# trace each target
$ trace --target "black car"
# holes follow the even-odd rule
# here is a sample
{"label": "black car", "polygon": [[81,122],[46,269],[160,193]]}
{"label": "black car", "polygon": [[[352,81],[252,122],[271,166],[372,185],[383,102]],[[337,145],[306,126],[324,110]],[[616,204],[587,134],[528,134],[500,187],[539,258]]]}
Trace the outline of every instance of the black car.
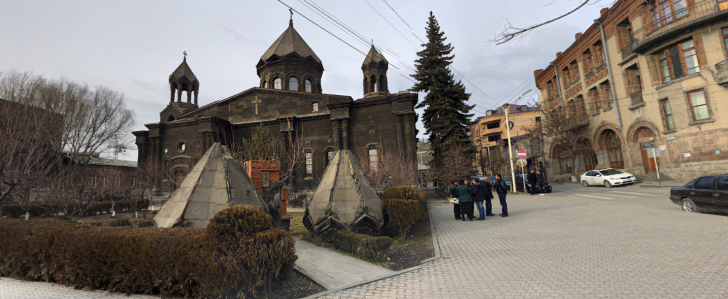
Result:
{"label": "black car", "polygon": [[[509,190],[512,190],[511,184],[512,185],[510,178],[506,177],[502,177],[505,182]],[[496,180],[495,176],[490,176],[489,178],[489,182],[491,185],[493,190],[494,188],[495,190],[495,184]]]}
{"label": "black car", "polygon": [[[552,191],[552,186],[546,182],[543,187],[543,190],[540,185],[536,184],[534,193],[551,193]],[[517,184],[516,188],[518,192],[523,192],[523,185],[524,185],[522,180],[521,175],[518,175],[516,179]],[[526,192],[530,193],[532,187],[530,183],[529,183],[527,179],[525,184],[527,189]]]}
{"label": "black car", "polygon": [[683,186],[671,188],[670,194],[670,198],[673,203],[680,205],[685,212],[728,212],[728,174],[722,175],[710,175],[697,178]]}

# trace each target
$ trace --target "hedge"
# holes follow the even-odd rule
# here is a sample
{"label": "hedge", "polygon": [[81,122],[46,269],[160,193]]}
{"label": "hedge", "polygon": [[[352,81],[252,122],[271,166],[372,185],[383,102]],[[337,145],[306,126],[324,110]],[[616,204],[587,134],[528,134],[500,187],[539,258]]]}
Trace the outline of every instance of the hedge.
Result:
{"label": "hedge", "polygon": [[384,236],[380,237],[375,237],[367,235],[359,234],[347,231],[338,231],[333,233],[332,238],[332,242],[336,248],[355,254],[360,257],[382,259],[389,248],[394,242],[392,238]]}
{"label": "hedge", "polygon": [[[296,258],[293,239],[290,234],[280,229],[273,229],[254,231],[225,231],[216,226],[205,228],[154,228],[98,227],[53,221],[24,221],[1,218],[0,226],[0,259],[0,275],[29,280],[54,282],[79,288],[102,289],[115,292],[155,294],[165,297],[239,298],[249,294],[255,294],[255,288],[264,285],[269,289],[271,279],[278,276],[281,272],[290,270]],[[233,206],[215,215],[218,224],[226,222],[237,223],[250,221],[235,217],[248,216],[252,213],[224,213],[231,210],[254,210],[250,207]],[[269,215],[264,226],[271,221]]]}
{"label": "hedge", "polygon": [[389,221],[387,225],[394,229],[400,238],[405,238],[410,229],[417,221],[425,216],[427,212],[427,198],[426,191],[422,190],[417,190],[410,187],[403,186],[401,187],[391,187],[384,191],[384,198],[385,208],[389,217]]}
{"label": "hedge", "polygon": [[[31,207],[29,211],[31,216],[35,217],[56,215],[64,210],[61,206],[54,204],[38,204]],[[134,205],[136,204],[139,210],[146,209],[150,204],[149,200],[127,200],[125,201],[116,201],[114,204],[114,210],[118,212],[125,210],[132,210]],[[6,203],[3,206],[3,216],[7,216],[10,218],[16,218],[24,216],[26,212],[25,210],[16,204]],[[112,211],[112,202],[108,201],[95,203],[83,214],[84,216],[95,215],[97,212],[102,213]]]}

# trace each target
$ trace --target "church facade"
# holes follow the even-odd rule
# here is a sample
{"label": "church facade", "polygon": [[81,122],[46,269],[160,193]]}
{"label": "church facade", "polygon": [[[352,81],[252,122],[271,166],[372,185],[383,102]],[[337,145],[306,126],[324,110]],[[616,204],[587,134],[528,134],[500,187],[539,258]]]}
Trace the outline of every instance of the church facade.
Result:
{"label": "church facade", "polygon": [[376,164],[383,152],[402,151],[415,166],[417,145],[415,124],[418,117],[414,110],[419,95],[405,91],[389,94],[387,75],[388,63],[385,57],[372,46],[361,67],[363,74],[363,97],[358,99],[345,95],[323,94],[321,80],[324,69],[322,62],[294,28],[291,20],[288,27],[255,64],[260,80],[258,85],[224,99],[200,107],[197,100],[200,83],[185,60],[169,77],[170,93],[169,105],[160,113],[160,122],[145,125],[148,130],[133,132],[139,151],[139,164],[152,158],[164,164],[170,188],[179,184],[189,170],[215,141],[225,145],[240,144],[243,138],[249,140],[256,128],[263,125],[287,144],[289,140],[305,139],[304,158],[289,182],[292,192],[315,189],[331,157],[340,149],[349,149],[356,154],[361,153]]}

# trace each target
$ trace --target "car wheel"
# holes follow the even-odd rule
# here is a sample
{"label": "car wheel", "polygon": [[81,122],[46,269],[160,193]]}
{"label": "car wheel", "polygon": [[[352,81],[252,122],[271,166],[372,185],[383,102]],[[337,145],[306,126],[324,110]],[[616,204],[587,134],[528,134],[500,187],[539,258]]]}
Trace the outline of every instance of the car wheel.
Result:
{"label": "car wheel", "polygon": [[583,180],[582,183],[584,187],[589,187],[590,186],[587,181]]}
{"label": "car wheel", "polygon": [[699,209],[691,199],[687,198],[686,198],[682,200],[682,204],[681,204],[683,211],[688,212],[693,212],[698,213],[699,211]]}
{"label": "car wheel", "polygon": [[604,182],[604,186],[607,188],[611,188],[612,187],[611,183],[608,182],[610,181],[605,180]]}

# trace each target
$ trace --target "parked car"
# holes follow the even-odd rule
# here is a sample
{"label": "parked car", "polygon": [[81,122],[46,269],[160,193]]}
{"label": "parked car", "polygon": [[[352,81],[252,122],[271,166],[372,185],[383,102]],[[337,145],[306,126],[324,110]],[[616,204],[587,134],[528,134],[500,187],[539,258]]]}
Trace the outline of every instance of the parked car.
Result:
{"label": "parked car", "polygon": [[[507,177],[503,177],[503,179],[505,182],[509,190],[512,190],[512,184],[511,179]],[[489,181],[492,186],[492,189],[495,189],[495,184],[496,180],[495,176],[489,176]]]}
{"label": "parked car", "polygon": [[[540,186],[541,185],[536,184],[535,187],[535,193],[551,193],[552,191],[552,186],[547,182],[546,181],[543,187],[543,191]],[[519,192],[523,192],[523,186],[522,175],[517,175],[516,184],[516,190]],[[528,181],[527,176],[526,178],[526,192],[530,193],[532,186]]]}
{"label": "parked car", "polygon": [[728,212],[728,174],[722,175],[714,175],[704,176],[697,178],[683,186],[671,188],[670,194],[670,198],[673,203],[680,205],[685,212]]}
{"label": "parked car", "polygon": [[580,179],[583,185],[587,187],[594,185],[602,185],[608,188],[618,185],[624,185],[636,183],[638,181],[634,175],[612,168],[607,169],[595,170],[589,171],[581,175]]}

